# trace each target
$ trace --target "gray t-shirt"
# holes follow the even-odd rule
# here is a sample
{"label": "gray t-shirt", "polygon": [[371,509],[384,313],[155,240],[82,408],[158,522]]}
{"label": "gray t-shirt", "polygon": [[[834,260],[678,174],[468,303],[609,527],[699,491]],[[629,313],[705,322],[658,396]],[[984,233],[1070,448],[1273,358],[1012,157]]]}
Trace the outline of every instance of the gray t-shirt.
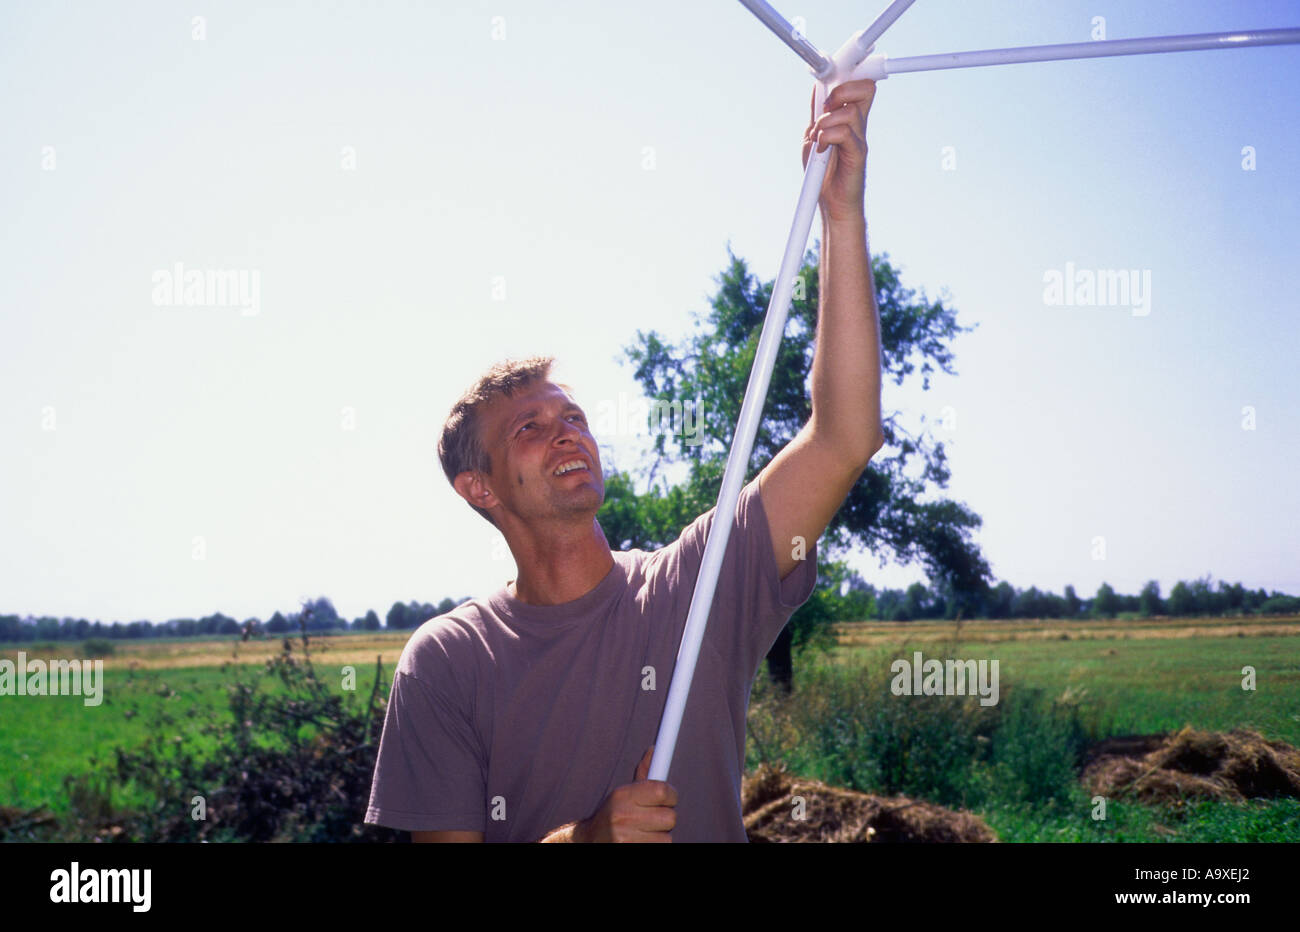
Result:
{"label": "gray t-shirt", "polygon": [[[633,781],[636,766],[655,739],[715,507],[686,527],[675,542],[656,551],[613,551],[613,568],[590,593],[562,605],[538,606],[522,603],[504,587],[486,600],[471,600],[423,624],[407,642],[395,672],[365,821],[404,830],[468,830],[484,832],[485,841],[535,842],[557,826],[592,816],[613,789]],[[816,582],[816,546],[784,580],[779,579],[767,518],[755,479],[742,489],[668,779],[679,793],[673,841],[747,841],[741,818],[740,782],[744,759],[745,717],[752,682],[762,660],[792,612],[810,597]]]}

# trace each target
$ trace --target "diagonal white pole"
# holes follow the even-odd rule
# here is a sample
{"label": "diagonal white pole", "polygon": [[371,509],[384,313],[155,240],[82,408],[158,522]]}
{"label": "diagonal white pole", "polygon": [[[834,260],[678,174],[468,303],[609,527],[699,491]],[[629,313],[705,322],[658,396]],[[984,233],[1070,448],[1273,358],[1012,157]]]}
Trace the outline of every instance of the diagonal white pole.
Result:
{"label": "diagonal white pole", "polygon": [[[763,326],[724,473],[711,530],[708,535],[648,773],[648,780],[667,779],[720,570],[736,513],[739,493],[744,479],[788,313],[795,278],[799,270],[831,152],[831,146],[819,154],[814,146],[806,165],[802,189]],[[866,29],[849,40],[834,56],[827,81],[819,81],[818,108],[830,87],[854,77],[854,67],[863,63],[872,45],[858,43]],[[914,0],[898,0],[880,18],[892,13],[895,20]],[[769,7],[769,20],[781,18]],[[788,25],[773,27],[779,36]],[[784,35],[797,35],[791,26]],[[814,57],[825,58],[813,48]]]}
{"label": "diagonal white pole", "polygon": [[[765,320],[724,473],[713,523],[707,540],[648,773],[650,780],[667,780],[722,561],[735,517],[737,502],[787,318],[795,278],[799,270],[830,154],[830,146],[823,152],[811,151],[797,206]],[[828,60],[764,0],[739,0],[807,63],[817,79],[814,112],[819,111],[828,92],[841,82],[866,78],[881,80],[892,74],[979,66],[1167,52],[1300,43],[1300,29],[1280,29],[1132,39],[965,52],[894,59],[870,54],[875,41],[915,0],[896,0],[868,27],[852,37]]]}
{"label": "diagonal white pole", "polygon": [[814,74],[820,77],[827,75],[832,67],[831,60],[810,43],[804,36],[765,0],[739,0],[745,7],[809,65]]}

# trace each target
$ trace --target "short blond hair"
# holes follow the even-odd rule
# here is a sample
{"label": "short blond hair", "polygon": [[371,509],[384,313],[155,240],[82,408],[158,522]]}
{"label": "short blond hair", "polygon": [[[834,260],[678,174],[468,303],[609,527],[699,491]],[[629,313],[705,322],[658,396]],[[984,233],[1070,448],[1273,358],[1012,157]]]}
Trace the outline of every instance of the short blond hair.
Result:
{"label": "short blond hair", "polygon": [[[453,484],[456,477],[464,471],[492,472],[491,458],[482,438],[482,416],[484,408],[498,397],[512,397],[519,391],[549,378],[555,358],[550,356],[536,356],[518,360],[507,359],[492,366],[454,403],[444,424],[438,447],[438,454],[449,482]],[[472,508],[496,527],[496,523],[487,510],[471,504]],[[560,385],[567,391],[569,386]]]}

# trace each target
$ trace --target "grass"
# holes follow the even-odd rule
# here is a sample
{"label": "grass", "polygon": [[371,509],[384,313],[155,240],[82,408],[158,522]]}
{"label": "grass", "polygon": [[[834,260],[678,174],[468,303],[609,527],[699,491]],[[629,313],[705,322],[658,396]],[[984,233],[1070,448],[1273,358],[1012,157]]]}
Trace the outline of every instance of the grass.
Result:
{"label": "grass", "polygon": [[[165,732],[201,753],[213,744],[201,729],[211,721],[228,721],[230,713],[225,685],[230,681],[230,671],[220,666],[104,670],[103,703],[87,708],[80,697],[2,697],[5,707],[0,743],[0,795],[6,804],[25,809],[43,806],[62,816],[70,804],[64,778],[85,774],[98,763],[112,764],[114,747],[134,748],[144,741],[153,722],[162,721]],[[368,690],[373,681],[374,654],[367,665],[356,663],[355,690]],[[313,660],[322,675],[335,666],[336,655],[325,661],[319,658],[313,643]],[[114,801],[125,806],[146,802],[128,788],[126,794]],[[267,677],[260,682],[261,690],[281,690],[278,680]],[[343,676],[326,675],[326,680],[343,693]],[[58,655],[26,649],[29,657]],[[390,681],[380,683],[381,694],[387,696]]]}
{"label": "grass", "polygon": [[1112,801],[1108,803],[1105,820],[1093,820],[1091,802],[1080,792],[1073,809],[1046,811],[1027,804],[1009,804],[973,810],[986,821],[1003,842],[1143,843],[1162,842],[1198,843],[1259,842],[1300,842],[1300,800],[1288,799],[1239,805],[1207,801],[1187,805],[1181,810]]}
{"label": "grass", "polygon": [[[850,647],[839,650],[837,657],[887,665],[890,660],[921,650],[925,657],[998,659],[1002,679],[1034,685],[1060,696],[1068,690],[1086,699],[1096,730],[1103,734],[1153,733],[1175,730],[1184,725],[1213,730],[1251,728],[1270,738],[1300,746],[1300,711],[1293,698],[1300,694],[1300,637],[1254,638],[1208,636],[1182,639],[1124,639],[988,642],[966,639],[944,643],[900,642],[893,646]],[[1244,666],[1255,669],[1255,690],[1242,689]]]}

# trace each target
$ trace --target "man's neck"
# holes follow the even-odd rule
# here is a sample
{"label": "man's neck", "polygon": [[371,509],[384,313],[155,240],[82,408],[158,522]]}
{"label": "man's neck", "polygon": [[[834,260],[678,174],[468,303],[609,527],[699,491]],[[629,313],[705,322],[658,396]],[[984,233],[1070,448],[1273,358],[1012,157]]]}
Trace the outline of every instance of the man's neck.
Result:
{"label": "man's neck", "polygon": [[560,534],[509,542],[519,568],[518,577],[508,587],[512,596],[528,605],[558,605],[573,601],[592,591],[606,576],[614,563],[609,545],[597,521],[593,519],[589,531],[571,535]]}

